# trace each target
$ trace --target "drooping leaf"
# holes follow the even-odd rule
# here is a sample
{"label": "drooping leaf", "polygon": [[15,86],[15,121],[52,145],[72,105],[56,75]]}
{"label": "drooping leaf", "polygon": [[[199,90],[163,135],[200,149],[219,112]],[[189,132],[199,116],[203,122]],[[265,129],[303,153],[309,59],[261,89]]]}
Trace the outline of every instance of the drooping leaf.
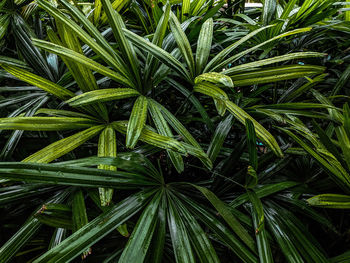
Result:
{"label": "drooping leaf", "polygon": [[62,56],[62,57],[75,62],[82,64],[86,67],[114,80],[118,83],[120,83],[129,87],[134,87],[134,84],[127,78],[123,76],[117,72],[110,69],[110,68],[106,67],[95,61],[75,51],[56,44],[41,40],[37,39],[33,39],[33,42],[36,46],[58,55]]}
{"label": "drooping leaf", "polygon": [[[115,131],[111,126],[107,126],[101,133],[99,138],[98,149],[98,156],[101,157],[116,157],[117,155],[117,143]],[[100,199],[102,207],[103,206],[108,206],[111,201],[112,201],[113,193],[113,189],[107,188],[99,188]],[[103,165],[99,165],[98,168],[106,170],[114,171],[118,170],[116,166]]]}
{"label": "drooping leaf", "polygon": [[219,123],[213,135],[207,151],[207,154],[213,163],[214,162],[218,155],[222,147],[226,137],[231,129],[233,124],[233,115],[229,115]]}
{"label": "drooping leaf", "polygon": [[195,84],[201,83],[203,81],[211,82],[211,83],[224,85],[226,87],[233,87],[233,83],[231,78],[223,74],[215,72],[210,72],[199,75],[195,79]]}
{"label": "drooping leaf", "polygon": [[270,147],[270,149],[278,156],[282,158],[283,154],[277,142],[273,136],[259,123],[248,114],[242,109],[232,102],[227,100],[226,101],[226,105],[229,112],[243,124],[244,124],[246,119],[247,119],[251,120],[254,125],[256,134],[258,138]]}
{"label": "drooping leaf", "polygon": [[[173,138],[173,134],[165,119],[162,114],[160,109],[157,104],[150,100],[148,109],[149,109],[151,115],[158,132],[162,135]],[[183,160],[180,154],[172,151],[167,151],[168,154],[178,173],[182,173],[184,169],[184,165]]]}
{"label": "drooping leaf", "polygon": [[96,122],[90,119],[85,118],[71,117],[14,117],[12,118],[0,118],[0,130],[4,129],[5,130],[18,130],[41,131],[53,131],[70,130],[86,128],[96,125]]}
{"label": "drooping leaf", "polygon": [[86,141],[92,138],[98,134],[104,127],[103,125],[98,125],[85,130],[55,142],[24,159],[23,161],[30,162],[47,163],[52,161],[60,157],[73,150],[82,144]]}
{"label": "drooping leaf", "polygon": [[37,87],[63,100],[70,99],[68,98],[74,97],[74,93],[68,90],[49,80],[43,78],[30,72],[20,68],[14,66],[2,64],[0,66],[4,68],[5,70],[19,79]]}
{"label": "drooping leaf", "polygon": [[350,196],[346,195],[334,194],[321,194],[307,199],[308,204],[319,207],[327,208],[346,209],[350,209]]}
{"label": "drooping leaf", "polygon": [[116,89],[102,89],[83,93],[83,94],[76,96],[72,98],[67,101],[66,102],[72,106],[81,106],[99,102],[103,102],[116,100],[126,98],[132,97],[140,95],[139,92],[133,89],[127,88],[118,88]]}
{"label": "drooping leaf", "polygon": [[254,125],[252,121],[248,119],[246,119],[246,125],[245,123],[247,134],[247,143],[249,155],[249,158],[250,164],[255,171],[257,171],[258,167],[258,159],[256,147],[257,142],[256,137]]}
{"label": "drooping leaf", "polygon": [[139,96],[136,100],[133,107],[128,124],[126,134],[126,146],[131,149],[134,148],[137,142],[146,123],[147,114],[148,100],[147,98],[143,96]]}

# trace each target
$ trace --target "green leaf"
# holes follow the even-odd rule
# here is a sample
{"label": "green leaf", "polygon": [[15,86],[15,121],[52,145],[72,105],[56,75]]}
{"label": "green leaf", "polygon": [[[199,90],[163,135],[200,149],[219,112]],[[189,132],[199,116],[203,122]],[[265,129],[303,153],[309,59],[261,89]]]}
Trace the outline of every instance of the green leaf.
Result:
{"label": "green leaf", "polygon": [[343,126],[348,138],[350,138],[350,109],[347,102],[343,106],[343,113],[344,121]]}
{"label": "green leaf", "polygon": [[[85,92],[98,89],[97,83],[95,78],[91,71],[84,65],[73,60],[68,61],[64,60],[65,63],[69,69],[77,83],[80,89]],[[67,48],[82,55],[84,54],[81,45],[77,36],[72,32],[62,23],[56,22],[61,41],[58,39],[56,39],[56,35],[50,38],[54,38],[55,44],[59,44],[63,43]],[[54,35],[54,32],[50,33]]]}
{"label": "green leaf", "polygon": [[303,199],[297,199],[294,197],[286,195],[278,195],[278,197],[276,196],[279,200],[284,201],[295,207],[295,209],[299,209],[300,212],[304,215],[308,217],[318,223],[319,223],[335,233],[339,234],[338,230],[336,228],[330,220],[324,215],[319,212],[318,212]]}
{"label": "green leaf", "polygon": [[273,235],[277,242],[287,261],[291,263],[303,263],[305,262],[303,258],[300,254],[296,246],[291,239],[291,238],[288,231],[280,224],[279,219],[275,218],[275,217],[270,215],[269,211],[268,209],[265,213],[269,229]]}
{"label": "green leaf", "polygon": [[[172,138],[173,138],[173,134],[171,130],[161,112],[157,104],[152,101],[154,100],[150,100],[148,110],[149,110],[155,125],[159,134]],[[182,173],[184,169],[184,164],[182,158],[180,154],[172,151],[167,151],[168,154],[172,162],[178,173]]]}
{"label": "green leaf", "polygon": [[[31,215],[26,221],[19,229],[0,249],[1,263],[8,263],[17,253],[33,236],[37,234],[41,226],[40,221],[33,216],[35,215]],[[46,201],[46,204],[51,203],[60,203],[66,198],[69,190],[58,193],[60,194],[55,195]],[[42,206],[38,207],[36,212],[40,210]]]}
{"label": "green leaf", "polygon": [[262,73],[265,77],[273,76],[277,76],[287,74],[297,73],[302,74],[309,74],[310,72],[316,74],[323,73],[323,72],[326,68],[322,66],[310,65],[303,65],[291,64],[293,65],[289,65],[273,67],[263,68],[264,69],[250,70],[245,72],[241,72],[238,74],[230,74],[230,72],[225,70],[223,73],[227,75],[232,76],[231,77],[233,81],[244,80],[251,78],[256,78],[261,77]]}
{"label": "green leaf", "polygon": [[124,59],[127,64],[132,70],[132,75],[138,87],[141,88],[141,80],[139,66],[139,61],[137,57],[133,45],[126,38],[122,29],[125,28],[124,22],[119,13],[114,10],[110,1],[108,0],[101,0],[103,8],[108,18],[108,21],[112,29],[115,38],[118,44],[118,46]]}
{"label": "green leaf", "polygon": [[48,249],[50,249],[56,246],[63,241],[66,237],[68,230],[63,228],[56,228],[53,233],[49,244]]}
{"label": "green leaf", "polygon": [[88,223],[88,221],[85,204],[84,196],[81,190],[82,189],[78,189],[73,195],[72,202],[72,212],[73,228],[74,232],[75,232],[84,226]]}
{"label": "green leaf", "polygon": [[[98,157],[116,157],[117,155],[117,142],[116,135],[114,130],[111,126],[107,126],[101,133],[99,138],[98,147]],[[102,206],[108,206],[111,201],[112,201],[113,193],[113,189],[107,188],[99,188],[100,200]],[[114,166],[104,165],[99,165],[98,168],[101,169],[112,171],[116,171],[118,167]]]}
{"label": "green leaf", "polygon": [[[300,33],[307,32],[311,30],[311,27],[295,29],[296,30],[289,31],[274,37],[266,41],[252,47],[236,54],[233,56],[223,61],[222,61],[230,52],[256,34],[265,29],[273,26],[274,25],[270,25],[256,30],[252,32],[235,43],[225,49],[215,56],[212,61],[210,61],[205,70],[204,69],[205,72],[210,71],[221,71],[223,67],[224,68],[230,63],[232,63],[236,61],[240,58],[247,54],[252,52],[265,45],[281,38],[293,35]],[[215,63],[215,67],[212,66],[212,62],[214,59]],[[219,64],[217,64],[217,60],[218,61],[222,62]]]}
{"label": "green leaf", "polygon": [[26,62],[16,59],[9,57],[4,56],[0,56],[0,65],[3,64],[17,67],[22,68],[27,70],[31,70],[31,69],[27,64]]}
{"label": "green leaf", "polygon": [[54,82],[58,79],[57,69],[57,61],[50,64],[46,56],[43,56],[42,52],[33,45],[30,38],[34,36],[34,33],[31,28],[20,15],[14,14],[11,20],[12,28],[12,32],[15,38],[12,40],[16,42],[17,53],[18,51],[21,57],[28,62],[35,71],[36,74],[41,76]]}
{"label": "green leaf", "polygon": [[214,58],[209,61],[204,70],[204,72],[213,71],[217,68],[222,67],[220,66],[224,64],[224,68],[228,63],[221,63],[225,58],[227,56],[235,49],[241,45],[260,32],[268,28],[272,27],[272,25],[268,25],[270,26],[263,27],[256,30],[248,34],[247,35],[236,42],[227,47],[216,55]]}
{"label": "green leaf", "polygon": [[183,222],[188,231],[190,240],[193,247],[201,263],[202,262],[207,263],[220,262],[214,248],[209,240],[207,234],[203,230],[199,224],[196,219],[191,213],[184,205],[176,196],[172,195],[173,202],[180,214],[183,219]]}
{"label": "green leaf", "polygon": [[[274,0],[264,0],[263,2],[263,6],[261,18],[263,26],[264,25],[268,25],[273,19],[274,21],[274,16],[276,12],[275,12],[277,4],[276,2],[278,1]],[[263,262],[265,262],[264,260]],[[266,262],[268,262],[267,260]]]}
{"label": "green leaf", "polygon": [[231,67],[231,68],[225,70],[225,74],[233,75],[233,74],[250,70],[256,69],[263,66],[272,64],[285,61],[298,59],[305,58],[323,57],[327,54],[316,52],[295,52],[297,53],[292,53],[280,56],[276,56],[274,57],[261,60],[243,64]]}
{"label": "green leaf", "polygon": [[[186,151],[181,142],[179,142],[176,140],[156,133],[150,129],[146,129],[144,128],[141,133],[139,138],[140,140],[152,145],[160,148],[165,149],[171,150],[179,152],[186,155]],[[128,123],[127,121],[118,121],[112,123],[113,126],[117,131],[125,134],[127,129]]]}
{"label": "green leaf", "polygon": [[33,39],[33,44],[52,53],[59,55],[69,60],[83,65],[105,76],[110,78],[118,83],[125,85],[129,87],[133,87],[135,86],[129,79],[110,69],[79,53],[72,50],[56,44],[41,40],[37,39]]}
{"label": "green leaf", "polygon": [[196,262],[192,247],[190,243],[189,234],[185,226],[181,216],[176,206],[175,206],[173,198],[168,194],[168,205],[167,220],[173,248],[175,257],[177,263],[192,263]]}
{"label": "green leaf", "polygon": [[102,5],[101,0],[96,0],[94,4],[94,8],[95,6],[93,13],[93,18],[94,18],[93,20],[95,25],[97,25],[100,19],[102,9]]}
{"label": "green leaf", "polygon": [[153,192],[147,191],[143,191],[129,197],[114,206],[108,211],[97,217],[82,228],[70,236],[57,246],[45,253],[41,256],[33,261],[33,263],[64,263],[72,261],[72,260],[89,247],[96,243],[111,232],[117,227],[134,215],[144,206]]}
{"label": "green leaf", "polygon": [[153,178],[160,183],[162,183],[162,178],[159,172],[148,159],[146,159],[144,155],[140,153],[129,152],[118,153],[117,158],[105,157],[89,157],[80,159],[76,159],[68,161],[59,162],[56,164],[67,166],[90,167],[94,167],[97,165],[115,166],[123,170],[135,173],[140,174],[146,175]]}
{"label": "green leaf", "polygon": [[73,5],[68,2],[64,0],[61,0],[60,3],[67,9],[83,24],[85,28],[89,33],[85,32],[79,25],[69,18],[57,8],[50,4],[50,3],[43,0],[38,0],[37,3],[41,7],[58,20],[64,24],[78,36],[81,40],[92,48],[96,54],[100,55],[104,60],[107,63],[116,70],[117,70],[124,76],[128,76],[126,67],[119,56],[115,53],[113,49],[102,35],[98,30],[85,16],[82,12]]}
{"label": "green leaf", "polygon": [[312,123],[321,142],[326,148],[329,152],[333,154],[336,159],[344,166],[342,167],[346,167],[346,162],[345,164],[344,160],[341,155],[336,146],[332,141],[331,139],[323,129],[319,126],[315,120],[313,120]]}
{"label": "green leaf", "polygon": [[[163,40],[165,35],[167,31],[170,12],[171,7],[170,4],[166,4],[164,12],[159,21],[156,30],[152,39],[152,43],[156,45],[161,48],[162,46]],[[145,75],[144,79],[148,80],[153,78],[153,76],[158,69],[159,63],[159,62],[153,55],[149,54],[147,56],[145,71]]]}
{"label": "green leaf", "polygon": [[0,178],[8,178],[15,181],[37,182],[50,184],[54,184],[75,186],[90,187],[94,188],[99,187],[112,187],[118,189],[138,189],[148,185],[153,186],[157,184],[155,181],[142,175],[117,171],[109,171],[91,168],[63,167],[56,164],[47,164],[16,162],[0,162]]}
{"label": "green leaf", "polygon": [[166,51],[154,44],[148,41],[134,33],[126,29],[123,29],[126,37],[134,44],[140,48],[142,50],[144,50],[150,53],[159,60],[170,68],[174,70],[182,76],[187,80],[191,82],[193,81],[191,76],[188,72],[188,71],[176,58]]}
{"label": "green leaf", "polygon": [[277,104],[261,105],[256,105],[251,108],[257,108],[276,109],[283,109],[287,110],[289,109],[294,110],[321,109],[339,109],[331,105],[322,104],[318,103],[314,103],[298,102],[294,103],[290,102],[292,103],[281,103]]}
{"label": "green leaf", "polygon": [[44,193],[53,191],[58,188],[54,186],[46,186],[42,184],[19,184],[17,185],[5,186],[1,187],[0,192],[0,205],[3,206],[7,204],[22,202],[22,200],[24,200]]}
{"label": "green leaf", "polygon": [[205,109],[200,102],[194,95],[192,92],[191,92],[185,87],[178,82],[175,81],[171,79],[168,79],[168,81],[171,85],[172,87],[176,89],[185,96],[185,98],[189,100],[193,105],[201,116],[203,120],[203,121],[207,126],[210,131],[214,132],[214,125],[212,121],[208,115]]}
{"label": "green leaf", "polygon": [[268,213],[278,222],[278,226],[283,230],[281,231],[287,234],[295,246],[306,262],[324,263],[329,262],[322,249],[320,245],[314,237],[310,233],[304,224],[291,212],[287,209],[281,207],[273,202],[263,202],[267,205],[264,207],[264,211],[267,215]]}
{"label": "green leaf", "polygon": [[[154,132],[153,129],[146,125],[145,127],[140,135],[139,139],[149,144],[163,149],[170,150],[178,152],[183,155],[187,156],[189,154],[193,155],[201,160],[203,164],[205,164],[208,169],[212,169],[212,164],[208,156],[204,153],[202,149],[199,149],[189,144],[178,141],[169,137],[164,136]],[[118,121],[112,123],[113,127],[118,131],[125,134],[127,126],[127,121]]]}
{"label": "green leaf", "polygon": [[234,85],[231,78],[223,74],[214,72],[208,72],[210,73],[205,73],[200,75],[195,78],[195,84],[198,84],[202,82],[203,81],[211,82],[211,83],[224,85],[226,87],[231,87],[231,89]]}
{"label": "green leaf", "polygon": [[96,121],[90,120],[92,119],[73,117],[11,117],[9,118],[0,118],[0,130],[18,130],[41,131],[55,131],[70,130],[86,128],[96,125]]}
{"label": "green leaf", "polygon": [[[329,174],[336,183],[340,184],[340,186],[345,187],[345,189],[350,186],[350,176],[347,172],[331,153],[325,150],[322,151],[323,155],[320,154],[320,152],[314,150],[297,136],[290,131],[286,129],[282,128],[278,128],[280,129],[290,136],[295,141],[307,152],[314,158],[315,158],[322,167],[327,170]],[[326,156],[323,154],[327,153],[327,155]]]}
{"label": "green leaf", "polygon": [[[97,191],[93,191],[96,189],[89,189],[89,197],[92,199],[96,206],[97,206],[104,212],[109,211],[114,204],[113,205],[113,201],[110,202],[110,206],[101,206],[101,202],[99,194]],[[124,224],[117,227],[118,232],[123,236],[125,237],[129,237],[130,235],[128,231],[126,223],[124,223]]]}
{"label": "green leaf", "polygon": [[197,84],[193,87],[194,92],[198,92],[206,95],[211,97],[215,99],[224,101],[228,100],[228,96],[227,95],[222,89],[211,83],[207,82],[201,82]]}
{"label": "green leaf", "polygon": [[71,208],[66,205],[60,204],[44,204],[40,210],[34,215],[41,223],[57,228],[63,228],[71,230],[73,228],[72,217],[72,212]]}
{"label": "green leaf", "polygon": [[248,189],[254,189],[258,182],[258,176],[256,171],[253,167],[249,165],[247,170],[247,174],[245,186]]}
{"label": "green leaf", "polygon": [[281,66],[273,68],[268,68],[260,70],[245,72],[247,73],[241,73],[234,75],[230,75],[229,72],[224,71],[224,74],[229,74],[235,86],[244,86],[256,84],[270,83],[285,80],[303,77],[307,76],[316,75],[323,73],[325,69],[324,67],[308,65],[301,66],[299,65],[290,65],[286,66]]}
{"label": "green leaf", "polygon": [[11,18],[9,14],[2,14],[0,18],[0,40],[4,37],[7,31],[8,25],[10,24],[10,20]]}
{"label": "green leaf", "polygon": [[[64,63],[66,64],[68,68],[78,85],[80,89],[84,92],[98,89],[98,86],[95,77],[90,69],[83,64],[78,62],[74,60],[68,60],[63,58]],[[77,36],[72,32],[63,24],[58,21],[56,23],[59,34],[62,41],[66,47],[82,55],[84,54],[79,40]],[[97,105],[93,105],[93,109],[98,115],[98,116],[107,121],[108,121],[108,113],[105,105],[98,103]],[[60,40],[55,40],[55,42],[61,44]]]}
{"label": "green leaf", "polygon": [[152,239],[150,246],[150,250],[148,254],[150,259],[149,260],[150,262],[157,263],[161,263],[163,258],[164,251],[165,245],[167,221],[167,202],[166,195],[163,194],[161,198],[160,203],[158,209],[157,219],[157,223]]}
{"label": "green leaf", "polygon": [[347,263],[350,259],[350,250],[347,250],[346,252],[330,259],[330,262],[333,263]]}
{"label": "green leaf", "polygon": [[350,76],[350,66],[348,66],[343,72],[337,82],[332,91],[331,95],[337,95],[339,93],[340,89],[344,88]]}
{"label": "green leaf", "polygon": [[174,115],[163,106],[157,102],[153,100],[149,100],[154,104],[157,105],[164,117],[168,123],[177,133],[181,135],[186,142],[200,149],[201,148],[199,144],[185,127]]}
{"label": "green leaf", "polygon": [[162,195],[162,191],[156,194],[144,210],[137,223],[128,241],[118,262],[119,263],[129,263],[131,262],[140,263],[144,262],[145,257],[149,247],[154,232],[157,225],[157,214],[159,205]]}
{"label": "green leaf", "polygon": [[207,0],[200,0],[196,1],[192,1],[191,4],[191,9],[192,15],[198,15],[198,11],[202,8],[206,1]]}
{"label": "green leaf", "polygon": [[257,142],[254,125],[252,121],[250,119],[246,119],[245,123],[247,135],[247,142],[249,157],[250,164],[255,171],[257,171],[258,167],[258,159],[256,145],[257,147]]}
{"label": "green leaf", "polygon": [[307,199],[308,204],[314,206],[325,208],[348,209],[350,209],[350,196],[348,195],[334,194],[321,194]]}
{"label": "green leaf", "polygon": [[208,61],[211,49],[213,34],[213,20],[214,19],[210,18],[203,23],[198,39],[197,43],[196,58],[196,75],[199,75],[203,70]]}
{"label": "green leaf", "polygon": [[170,27],[173,34],[178,47],[189,69],[192,79],[195,75],[195,64],[192,51],[191,46],[185,33],[182,29],[180,23],[174,14],[171,11],[170,16]]}
{"label": "green leaf", "polygon": [[233,234],[232,230],[220,221],[218,217],[211,212],[209,212],[208,208],[200,205],[196,203],[187,196],[183,196],[177,192],[176,194],[181,197],[182,201],[187,204],[192,213],[201,221],[227,246],[240,258],[241,258],[243,262],[252,263],[257,262],[257,259],[253,253],[237,238],[235,234]]}
{"label": "green leaf", "polygon": [[198,190],[206,197],[219,213],[221,216],[238,236],[252,251],[255,251],[255,246],[254,242],[248,233],[245,229],[231,212],[228,206],[223,202],[212,192],[206,188],[191,184],[194,187]]}
{"label": "green leaf", "polygon": [[190,11],[191,1],[189,0],[182,0],[181,17],[181,21],[183,22],[190,17],[191,13]]}
{"label": "green leaf", "polygon": [[42,224],[39,220],[33,217],[32,217],[27,220],[11,238],[11,239],[6,242],[0,249],[1,257],[1,262],[4,263],[11,262],[11,260],[22,247],[38,232]]}
{"label": "green leaf", "polygon": [[139,96],[136,100],[133,107],[128,124],[126,134],[126,147],[133,149],[135,146],[137,142],[146,123],[147,115],[147,108],[148,102],[147,98],[143,96]]}
{"label": "green leaf", "polygon": [[39,151],[22,160],[28,162],[48,163],[60,157],[73,150],[82,144],[86,141],[92,138],[98,134],[104,127],[103,125],[98,125],[100,126],[95,126],[65,138],[53,143]]}
{"label": "green leaf", "polygon": [[29,72],[25,70],[14,66],[2,64],[0,64],[0,66],[6,70],[8,72],[17,78],[21,80],[37,87],[63,100],[70,99],[68,98],[74,97],[74,93],[73,93],[57,84],[54,83],[49,80],[43,78],[39,76]]}
{"label": "green leaf", "polygon": [[116,100],[126,98],[132,97],[140,95],[141,94],[137,91],[133,89],[127,88],[117,88],[115,89],[102,89],[83,93],[70,99],[65,102],[73,106],[81,106],[99,102],[103,102]]}
{"label": "green leaf", "polygon": [[257,244],[260,261],[260,262],[264,262],[268,263],[273,262],[273,259],[270,246],[270,242],[269,242],[265,228],[265,224],[264,213],[262,204],[260,200],[255,193],[255,192],[248,190],[247,193],[249,197],[250,201],[252,205],[252,214],[253,222],[255,230]]}
{"label": "green leaf", "polygon": [[[283,182],[265,185],[258,188],[254,189],[256,194],[257,194],[258,198],[262,198],[273,194],[293,187],[298,185],[299,183],[291,181],[285,181],[287,182]],[[249,200],[249,198],[247,194],[246,193],[239,196],[231,202],[230,201],[229,206],[235,208],[243,204]]]}
{"label": "green leaf", "polygon": [[213,163],[216,159],[219,153],[228,134],[232,127],[233,123],[233,117],[232,115],[228,115],[227,117],[218,124],[216,129],[213,135],[208,148],[207,153],[208,156]]}
{"label": "green leaf", "polygon": [[89,115],[74,111],[62,110],[53,109],[45,108],[39,108],[35,113],[35,115],[40,115],[40,114],[52,116],[57,117],[70,117],[81,118],[85,118],[90,119],[96,121],[100,121],[100,120],[96,118]]}
{"label": "green leaf", "polygon": [[256,134],[259,139],[268,146],[269,146],[272,151],[279,157],[283,157],[283,154],[277,142],[273,136],[260,124],[242,109],[232,102],[227,100],[226,101],[226,106],[230,113],[243,124],[245,124],[245,120],[247,119],[251,120],[254,125]]}
{"label": "green leaf", "polygon": [[[128,6],[131,0],[116,0],[112,2],[112,8],[119,12],[124,8],[122,7]],[[105,12],[103,12],[101,18],[101,24],[105,24],[108,20],[108,18]]]}

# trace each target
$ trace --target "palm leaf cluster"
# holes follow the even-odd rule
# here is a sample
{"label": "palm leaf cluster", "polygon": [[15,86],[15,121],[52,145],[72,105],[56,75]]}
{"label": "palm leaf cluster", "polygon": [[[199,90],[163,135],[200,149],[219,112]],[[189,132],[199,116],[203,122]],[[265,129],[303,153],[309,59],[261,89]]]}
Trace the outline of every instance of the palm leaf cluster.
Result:
{"label": "palm leaf cluster", "polygon": [[335,262],[350,262],[348,210],[350,206],[350,116],[348,82],[350,71],[348,51],[350,27],[349,3],[332,0],[293,0],[287,1],[265,0],[261,8],[244,8],[244,1],[180,0],[98,0],[94,1],[40,0],[0,0],[0,209],[1,213],[0,262],[185,262]]}

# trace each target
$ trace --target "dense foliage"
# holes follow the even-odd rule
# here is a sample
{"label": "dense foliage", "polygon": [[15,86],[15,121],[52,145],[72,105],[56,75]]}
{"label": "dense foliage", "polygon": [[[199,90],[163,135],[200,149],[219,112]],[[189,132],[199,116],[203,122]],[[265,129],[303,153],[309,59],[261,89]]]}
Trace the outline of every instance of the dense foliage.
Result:
{"label": "dense foliage", "polygon": [[0,263],[11,262],[144,262],[316,262],[350,262],[350,226],[349,221],[350,195],[350,120],[349,95],[350,59],[349,55],[350,13],[347,3],[333,0],[264,0],[262,8],[245,8],[242,0],[114,0],[76,1],[58,0],[0,0],[0,231]]}

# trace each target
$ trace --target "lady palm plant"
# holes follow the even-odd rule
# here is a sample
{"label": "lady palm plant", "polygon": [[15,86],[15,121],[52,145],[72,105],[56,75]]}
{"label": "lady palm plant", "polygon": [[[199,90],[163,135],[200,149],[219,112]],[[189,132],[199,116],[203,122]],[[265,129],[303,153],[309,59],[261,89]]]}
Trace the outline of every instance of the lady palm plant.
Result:
{"label": "lady palm plant", "polygon": [[[206,84],[196,85],[195,90],[206,85],[213,89],[213,96],[222,114],[226,108],[242,122],[248,115],[231,102],[225,102],[227,96],[224,92],[214,93],[216,87],[210,83],[223,83],[227,86],[238,85],[246,85],[271,81],[271,78],[253,80],[252,76],[261,74],[261,71],[252,72],[246,75],[240,74],[236,77],[232,72],[240,72],[245,68],[240,65],[238,69],[232,68],[223,74],[213,73],[199,74],[209,70],[212,65],[214,70],[230,62],[234,62],[248,51],[243,52],[234,57],[222,62],[223,58],[237,46],[243,42],[242,40],[228,47],[211,60],[205,69],[201,69],[206,62],[209,56],[211,40],[212,20],[208,20],[204,25],[199,40],[196,62],[196,70],[190,45],[184,34],[177,19],[170,10],[170,5],[165,12],[162,23],[158,25],[153,41],[159,44],[150,43],[128,30],[123,30],[124,25],[121,18],[117,13],[112,11],[110,3],[105,4],[108,17],[112,22],[111,27],[121,50],[122,57],[117,54],[90,22],[78,9],[66,2],[62,2],[71,12],[74,17],[80,20],[101,44],[95,43],[89,35],[60,12],[49,4],[38,2],[59,20],[59,24],[61,39],[67,38],[66,47],[57,44],[60,40],[56,36],[51,37],[56,44],[38,40],[33,41],[35,45],[62,56],[70,62],[65,63],[73,71],[78,71],[70,64],[73,57],[85,66],[85,75],[74,72],[75,79],[86,92],[73,98],[73,94],[56,84],[49,82],[21,69],[7,65],[3,67],[10,73],[32,84],[44,89],[59,98],[64,100],[71,98],[67,102],[76,107],[94,107],[87,110],[96,117],[100,117],[108,122],[107,111],[101,102],[137,96],[128,124],[121,122],[112,124],[114,128],[126,133],[126,146],[130,148],[134,147],[141,134],[147,118],[147,108],[150,110],[158,131],[161,135],[171,137],[171,131],[165,122],[164,115],[174,119],[170,112],[154,101],[146,97],[155,85],[159,84],[164,77],[164,70],[165,66],[170,67],[186,81],[190,83],[201,82]],[[188,67],[188,70],[173,56],[159,47],[162,43],[169,18],[173,36]],[[113,66],[117,71],[112,70],[82,55],[82,51],[77,38],[67,32],[69,28],[87,42],[95,52],[105,59],[109,66]],[[312,66],[306,67],[295,66],[280,69],[282,80],[322,72],[323,68]],[[166,65],[156,71],[154,58],[149,55],[145,63],[144,75],[143,77],[134,47],[129,41],[137,42],[140,47],[144,48]],[[90,68],[111,78],[126,88],[98,90]],[[187,149],[177,147],[177,151],[184,154],[188,153],[196,155],[205,161],[205,155],[193,138],[182,126],[181,134],[192,146],[186,144]],[[299,53],[262,61],[258,64],[248,64],[247,68],[259,66],[302,57],[313,57],[322,55],[315,53]],[[278,154],[281,155],[278,145],[271,135],[261,126],[261,125],[255,122],[258,136]],[[78,136],[82,139],[76,142],[75,137],[71,137],[77,146],[87,140],[101,130],[100,125],[98,129],[88,130],[86,136]],[[180,173],[183,169],[183,165],[178,155],[171,153],[173,162]],[[60,157],[60,153],[56,151],[54,155],[50,157],[44,153],[46,157],[45,163]],[[270,69],[263,71],[266,75],[273,74],[277,70]],[[248,38],[259,32],[255,31],[244,39]],[[173,126],[178,125],[178,121],[172,120]],[[286,35],[297,33],[304,30],[290,32]],[[62,149],[62,155],[68,152]],[[250,77],[249,82],[243,80]],[[45,119],[35,117],[40,121]],[[71,119],[72,125],[76,120]],[[206,33],[209,28],[209,37]],[[227,78],[228,73],[232,79]],[[239,78],[236,82],[231,80]],[[72,46],[76,49],[68,49]],[[211,167],[207,160],[207,166]],[[167,147],[171,147],[171,142]]]}
{"label": "lady palm plant", "polygon": [[[212,10],[213,1],[113,1],[95,1],[93,12],[88,12],[78,3],[61,0],[58,5],[42,0],[36,2],[54,23],[46,27],[46,41],[32,35],[25,43],[42,56],[53,56],[56,67],[49,66],[49,72],[24,55],[25,62],[2,56],[0,66],[16,78],[40,89],[46,100],[32,110],[30,115],[18,113],[0,120],[0,130],[35,131],[45,134],[58,133],[58,139],[19,162],[0,163],[1,190],[0,203],[6,211],[25,198],[51,196],[41,206],[36,203],[31,206],[34,211],[23,225],[0,249],[0,262],[10,262],[19,251],[29,256],[32,250],[23,250],[38,233],[40,228],[51,226],[56,230],[45,237],[51,242],[40,248],[32,262],[68,262],[76,260],[79,255],[98,261],[118,262],[232,262],[232,258],[244,262],[273,262],[280,253],[289,262],[327,262],[327,254],[318,243],[298,216],[303,214],[336,233],[331,222],[324,216],[306,205],[304,195],[312,194],[307,181],[295,179],[289,169],[294,169],[299,159],[293,160],[290,155],[301,150],[288,149],[288,138],[273,124],[280,123],[305,135],[315,144],[317,139],[298,118],[332,119],[322,111],[328,110],[333,117],[338,109],[318,96],[320,103],[299,101],[303,94],[325,79],[325,67],[305,64],[309,61],[319,61],[326,54],[315,52],[297,52],[274,56],[257,56],[267,45],[311,32],[311,27],[290,27],[256,43],[260,35],[277,27],[262,16],[263,26],[248,32],[240,29],[232,44],[227,41],[216,42],[225,27],[216,17],[224,1],[219,1]],[[262,96],[272,90],[284,90],[294,79],[299,79],[279,99]],[[174,174],[174,169],[167,167],[160,149],[165,150],[172,165],[182,178]],[[194,118],[192,112],[205,124],[187,128]],[[344,182],[345,174],[337,168],[335,177],[337,183]],[[213,132],[211,141],[204,137],[203,127]],[[83,159],[73,158],[80,151],[88,147]],[[185,102],[178,98],[169,103],[173,95],[186,97]],[[8,214],[3,222],[13,221],[13,214]],[[201,165],[190,159],[189,155],[199,158]],[[128,17],[129,11],[137,14],[137,19]],[[226,252],[231,254],[228,260],[223,256]],[[73,160],[64,161],[69,153]],[[263,150],[257,153],[257,143]],[[291,205],[296,212],[286,210]],[[327,170],[331,165],[321,163]],[[156,169],[150,159],[159,165]],[[263,11],[268,10],[268,0]]]}

